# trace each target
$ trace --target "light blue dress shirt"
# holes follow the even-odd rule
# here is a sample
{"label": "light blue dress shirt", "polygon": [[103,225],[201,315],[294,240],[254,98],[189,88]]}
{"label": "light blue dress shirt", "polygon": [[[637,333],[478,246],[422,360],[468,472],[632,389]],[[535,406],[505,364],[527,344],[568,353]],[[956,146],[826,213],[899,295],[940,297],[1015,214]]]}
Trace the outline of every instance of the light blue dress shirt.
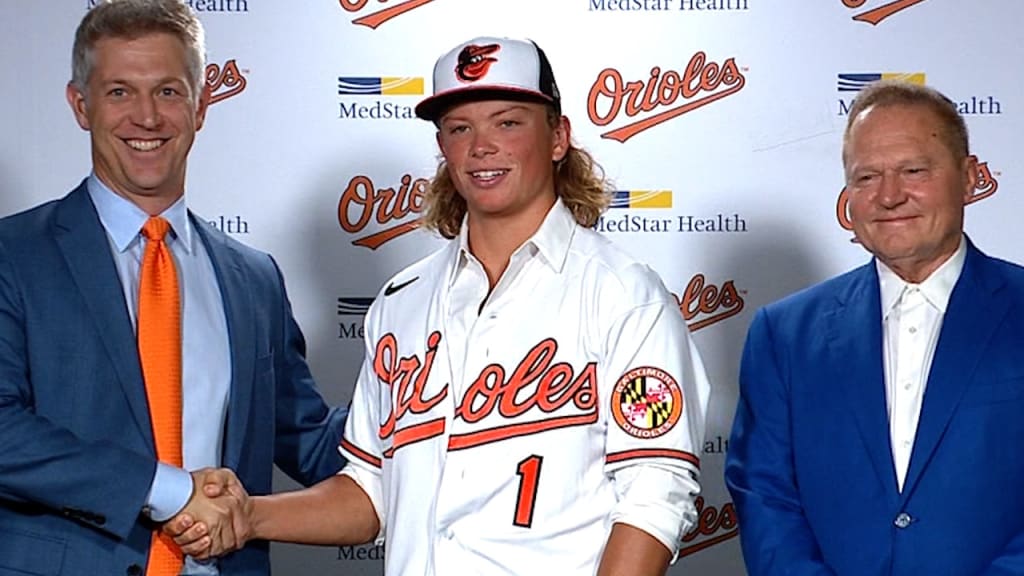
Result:
{"label": "light blue dress shirt", "polygon": [[[231,374],[229,341],[223,302],[211,260],[200,238],[193,232],[183,196],[160,215],[170,223],[171,229],[167,243],[175,262],[181,290],[183,362],[182,384],[183,402],[183,469],[159,463],[147,502],[149,517],[158,522],[170,519],[186,505],[192,493],[192,478],[187,471],[220,466]],[[141,230],[149,215],[127,199],[114,193],[92,174],[87,183],[89,194],[107,234],[133,326],[136,322],[140,268],[145,245]],[[215,562],[198,563],[187,557],[183,574],[218,574]]]}

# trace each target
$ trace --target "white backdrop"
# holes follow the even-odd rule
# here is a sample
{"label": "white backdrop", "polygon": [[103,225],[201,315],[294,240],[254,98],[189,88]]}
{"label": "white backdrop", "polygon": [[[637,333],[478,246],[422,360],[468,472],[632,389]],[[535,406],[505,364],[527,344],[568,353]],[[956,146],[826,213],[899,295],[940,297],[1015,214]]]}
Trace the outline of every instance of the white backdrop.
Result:
{"label": "white backdrop", "polygon": [[[967,231],[983,251],[1024,262],[1019,227],[1021,162],[1014,135],[1022,134],[1020,65],[1024,56],[1016,31],[1024,13],[1020,0],[493,0],[192,0],[208,32],[209,78],[217,97],[191,155],[187,194],[191,208],[241,240],[274,254],[286,275],[295,312],[309,342],[309,358],[324,394],[334,403],[347,403],[361,357],[359,325],[369,299],[391,273],[441,245],[439,239],[414,228],[424,179],[433,174],[437,153],[431,125],[413,118],[411,108],[429,87],[433,59],[459,41],[478,35],[529,36],[544,48],[553,64],[577,141],[592,151],[623,193],[599,228],[654,267],[680,299],[715,386],[702,465],[704,487],[702,525],[688,536],[672,574],[743,574],[732,507],[720,476],[735,401],[738,358],[748,323],[755,308],[866,261],[866,254],[843,225],[840,143],[846,110],[862,82],[882,74],[914,74],[961,103],[986,178],[967,214]],[[73,33],[90,0],[0,0],[0,216],[64,195],[89,173],[88,135],[78,129],[64,99]],[[380,549],[334,549],[281,545],[274,548],[275,573],[288,576],[381,574]],[[382,89],[352,91],[357,82]]]}

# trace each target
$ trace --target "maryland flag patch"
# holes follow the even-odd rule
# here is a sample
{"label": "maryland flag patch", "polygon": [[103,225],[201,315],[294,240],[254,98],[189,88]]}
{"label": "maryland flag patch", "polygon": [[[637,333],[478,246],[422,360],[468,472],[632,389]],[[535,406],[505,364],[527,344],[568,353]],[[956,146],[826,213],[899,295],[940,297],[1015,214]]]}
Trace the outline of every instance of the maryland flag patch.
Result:
{"label": "maryland flag patch", "polygon": [[650,367],[640,367],[628,371],[617,382],[611,398],[613,418],[621,429],[632,436],[639,438],[656,438],[671,430],[678,421],[682,412],[683,400],[680,387],[673,377],[661,369]]}

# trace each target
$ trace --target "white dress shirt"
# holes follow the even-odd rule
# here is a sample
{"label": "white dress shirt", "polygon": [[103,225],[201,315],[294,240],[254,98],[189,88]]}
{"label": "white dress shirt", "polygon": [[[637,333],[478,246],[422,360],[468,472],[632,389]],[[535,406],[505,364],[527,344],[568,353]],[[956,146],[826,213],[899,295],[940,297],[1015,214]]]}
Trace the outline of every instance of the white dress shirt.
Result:
{"label": "white dress shirt", "polygon": [[[157,522],[171,518],[186,505],[192,493],[192,482],[189,470],[220,466],[231,374],[229,342],[223,302],[210,257],[197,234],[193,233],[183,197],[161,214],[172,226],[166,242],[174,260],[179,280],[182,314],[183,469],[160,463],[147,500],[147,513]],[[145,243],[141,230],[149,216],[137,206],[112,191],[93,175],[87,181],[88,191],[108,238],[132,324],[136,324],[138,301],[139,274]],[[217,574],[215,562],[199,563],[188,557],[182,574],[205,575]]]}
{"label": "white dress shirt", "polygon": [[945,312],[953,289],[961,274],[966,254],[966,241],[962,237],[957,251],[927,278],[919,284],[907,283],[877,258],[876,263],[879,279],[883,321],[885,381],[891,448],[899,489],[902,490],[911,457],[927,383]]}

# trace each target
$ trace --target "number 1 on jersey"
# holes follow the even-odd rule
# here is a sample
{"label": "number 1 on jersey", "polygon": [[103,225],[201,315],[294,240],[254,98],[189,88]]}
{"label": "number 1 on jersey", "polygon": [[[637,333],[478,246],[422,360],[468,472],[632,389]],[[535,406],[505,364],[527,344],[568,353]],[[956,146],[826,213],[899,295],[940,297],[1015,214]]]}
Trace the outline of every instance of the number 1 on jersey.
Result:
{"label": "number 1 on jersey", "polygon": [[513,523],[517,527],[531,528],[534,508],[543,458],[542,456],[532,455],[518,463],[517,474],[520,478],[520,482]]}

